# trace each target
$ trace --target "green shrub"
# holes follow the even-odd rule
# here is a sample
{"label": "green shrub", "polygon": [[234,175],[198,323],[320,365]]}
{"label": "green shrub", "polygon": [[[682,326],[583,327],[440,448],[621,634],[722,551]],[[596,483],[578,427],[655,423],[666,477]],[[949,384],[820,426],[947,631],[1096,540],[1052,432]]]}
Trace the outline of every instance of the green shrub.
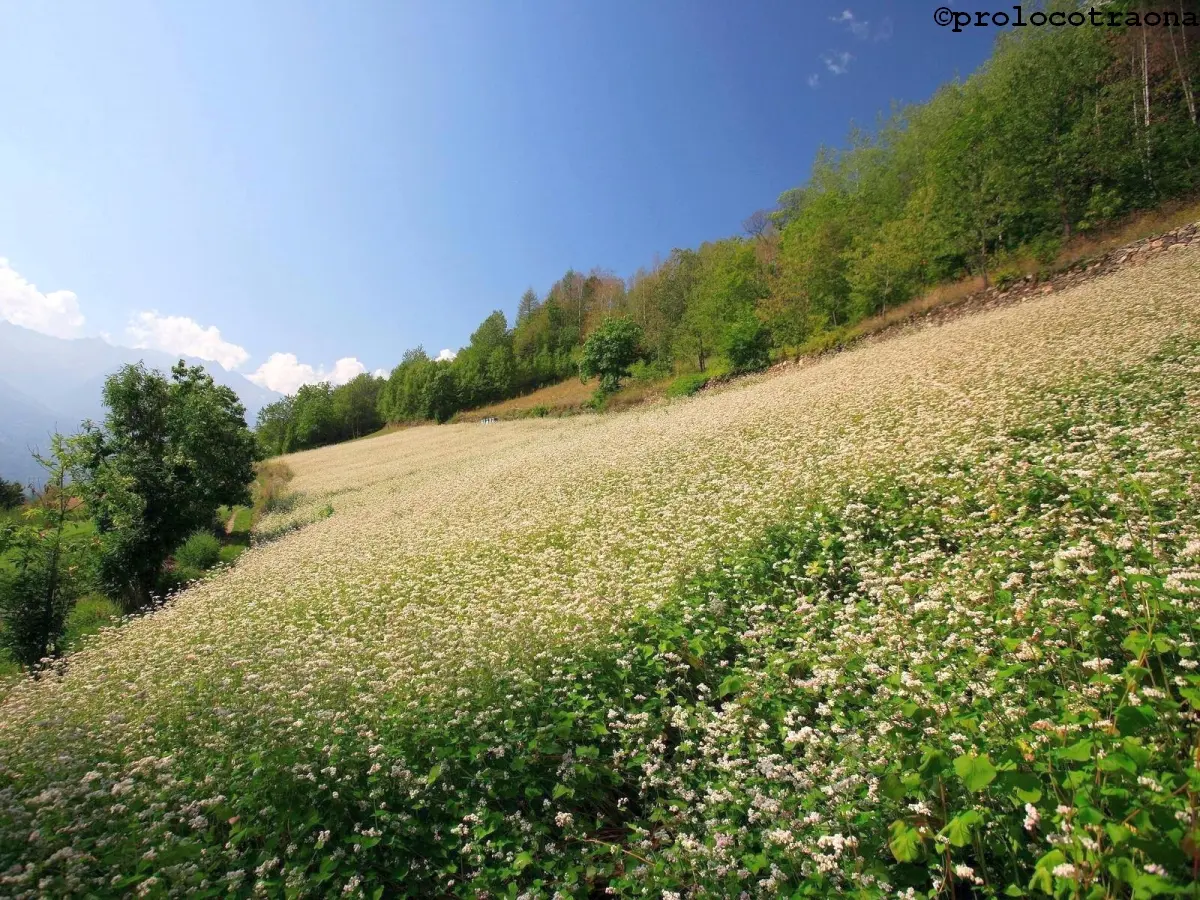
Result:
{"label": "green shrub", "polygon": [[1002,268],[995,273],[993,277],[993,283],[995,287],[1002,291],[1006,291],[1023,278],[1023,274],[1017,268],[1009,266]]}
{"label": "green shrub", "polygon": [[798,356],[818,355],[840,349],[847,345],[850,339],[850,331],[846,328],[839,328],[833,330],[820,332],[812,336],[798,348]]}
{"label": "green shrub", "polygon": [[208,531],[197,531],[187,539],[183,545],[175,551],[174,558],[178,566],[202,571],[212,567],[219,561],[221,546],[220,541]]}
{"label": "green shrub", "polygon": [[1057,235],[1045,235],[1037,238],[1030,242],[1028,248],[1041,265],[1049,265],[1055,261],[1062,249],[1063,242],[1061,236]]}
{"label": "green shrub", "polygon": [[73,648],[84,636],[97,632],[102,628],[113,623],[121,614],[119,607],[111,599],[99,594],[89,594],[79,599],[68,616],[66,622],[66,634],[64,644]]}
{"label": "green shrub", "polygon": [[770,365],[770,333],[762,323],[752,315],[747,315],[731,326],[724,335],[723,349],[734,374],[763,370]]}
{"label": "green shrub", "polygon": [[710,380],[710,375],[703,373],[693,373],[680,376],[669,385],[666,392],[668,397],[683,397],[693,395],[706,386]]}
{"label": "green shrub", "polygon": [[11,569],[0,572],[0,649],[5,649],[15,661],[28,668],[35,668],[43,658],[61,652],[67,617],[78,592],[71,566],[57,553],[49,541],[32,536],[30,528],[23,536],[24,540],[18,551],[19,557]]}
{"label": "green shrub", "polygon": [[173,568],[164,570],[159,577],[156,586],[156,592],[161,598],[184,588],[189,584],[204,577],[204,571],[190,566],[182,565],[177,565]]}
{"label": "green shrub", "polygon": [[233,564],[247,548],[242,544],[230,544],[221,547],[219,558],[221,563],[226,564]]}
{"label": "green shrub", "polygon": [[630,379],[639,382],[654,382],[669,378],[672,372],[669,362],[658,360],[650,361],[638,360],[630,366]]}

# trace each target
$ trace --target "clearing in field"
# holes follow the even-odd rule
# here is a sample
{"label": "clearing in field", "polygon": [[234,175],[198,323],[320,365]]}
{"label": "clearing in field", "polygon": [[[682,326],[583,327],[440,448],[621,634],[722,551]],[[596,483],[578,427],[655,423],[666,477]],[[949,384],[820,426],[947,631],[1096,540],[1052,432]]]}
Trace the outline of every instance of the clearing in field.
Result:
{"label": "clearing in field", "polygon": [[1180,889],[1196,859],[1195,654],[1196,575],[1182,560],[1200,551],[1194,518],[1200,255],[1188,250],[1062,293],[911,334],[709,396],[611,415],[420,428],[289,456],[297,503],[259,526],[278,538],[244,554],[230,573],[186,591],[163,610],[100,636],[56,675],[20,684],[0,709],[0,886],[16,896],[127,893],[418,896],[646,894],[931,896],[955,887],[984,894],[1096,885],[1106,897]]}

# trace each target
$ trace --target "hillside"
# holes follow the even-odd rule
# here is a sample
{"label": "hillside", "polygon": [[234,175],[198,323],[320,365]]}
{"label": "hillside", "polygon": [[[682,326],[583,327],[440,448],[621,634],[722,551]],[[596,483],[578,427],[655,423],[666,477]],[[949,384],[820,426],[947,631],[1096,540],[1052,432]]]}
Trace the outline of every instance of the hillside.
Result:
{"label": "hillside", "polygon": [[0,706],[0,883],[13,896],[143,893],[407,896],[833,896],[1022,895],[1153,896],[1182,891],[1197,860],[1195,623],[1200,372],[1200,251],[1193,247],[1048,295],[903,335],[705,396],[604,416],[423,427],[290,456],[296,505],[259,523],[266,541],[227,572],[73,654],[61,674],[18,684]]}

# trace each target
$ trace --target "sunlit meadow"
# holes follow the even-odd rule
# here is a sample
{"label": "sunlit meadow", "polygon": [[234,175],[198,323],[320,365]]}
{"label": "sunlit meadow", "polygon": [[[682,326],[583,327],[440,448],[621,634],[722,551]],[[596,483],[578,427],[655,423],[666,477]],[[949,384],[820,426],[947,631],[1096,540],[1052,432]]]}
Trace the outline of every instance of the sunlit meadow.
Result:
{"label": "sunlit meadow", "polygon": [[1195,483],[1200,392],[1200,254],[1187,250],[1065,292],[921,331],[716,392],[615,415],[421,428],[291,456],[295,505],[259,523],[260,543],[227,572],[185,591],[160,611],[101,634],[57,673],[14,686],[0,707],[0,892],[16,896],[738,896],[1154,896],[1187,891],[1196,871],[1197,748],[1194,625],[1200,591],[1200,487]]}

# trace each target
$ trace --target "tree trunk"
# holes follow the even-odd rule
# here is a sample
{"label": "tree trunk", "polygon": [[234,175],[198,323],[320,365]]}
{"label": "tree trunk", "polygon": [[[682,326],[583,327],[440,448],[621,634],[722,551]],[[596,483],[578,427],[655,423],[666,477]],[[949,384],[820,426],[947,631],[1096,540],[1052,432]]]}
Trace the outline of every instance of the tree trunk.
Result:
{"label": "tree trunk", "polygon": [[1148,68],[1148,53],[1147,28],[1144,24],[1140,26],[1142,41],[1142,85],[1144,120],[1144,126],[1146,130],[1147,148],[1149,148],[1149,130],[1151,122],[1151,111]]}
{"label": "tree trunk", "polygon": [[980,243],[980,269],[983,280],[983,289],[989,288],[989,280],[987,268],[987,259],[986,238],[981,228],[978,235]]}
{"label": "tree trunk", "polygon": [[[1183,65],[1174,37],[1173,27],[1168,25],[1168,32],[1173,53],[1184,94],[1190,120],[1193,125],[1197,125],[1197,114],[1195,101],[1188,74]],[[1185,30],[1181,25],[1181,29],[1185,34]]]}

